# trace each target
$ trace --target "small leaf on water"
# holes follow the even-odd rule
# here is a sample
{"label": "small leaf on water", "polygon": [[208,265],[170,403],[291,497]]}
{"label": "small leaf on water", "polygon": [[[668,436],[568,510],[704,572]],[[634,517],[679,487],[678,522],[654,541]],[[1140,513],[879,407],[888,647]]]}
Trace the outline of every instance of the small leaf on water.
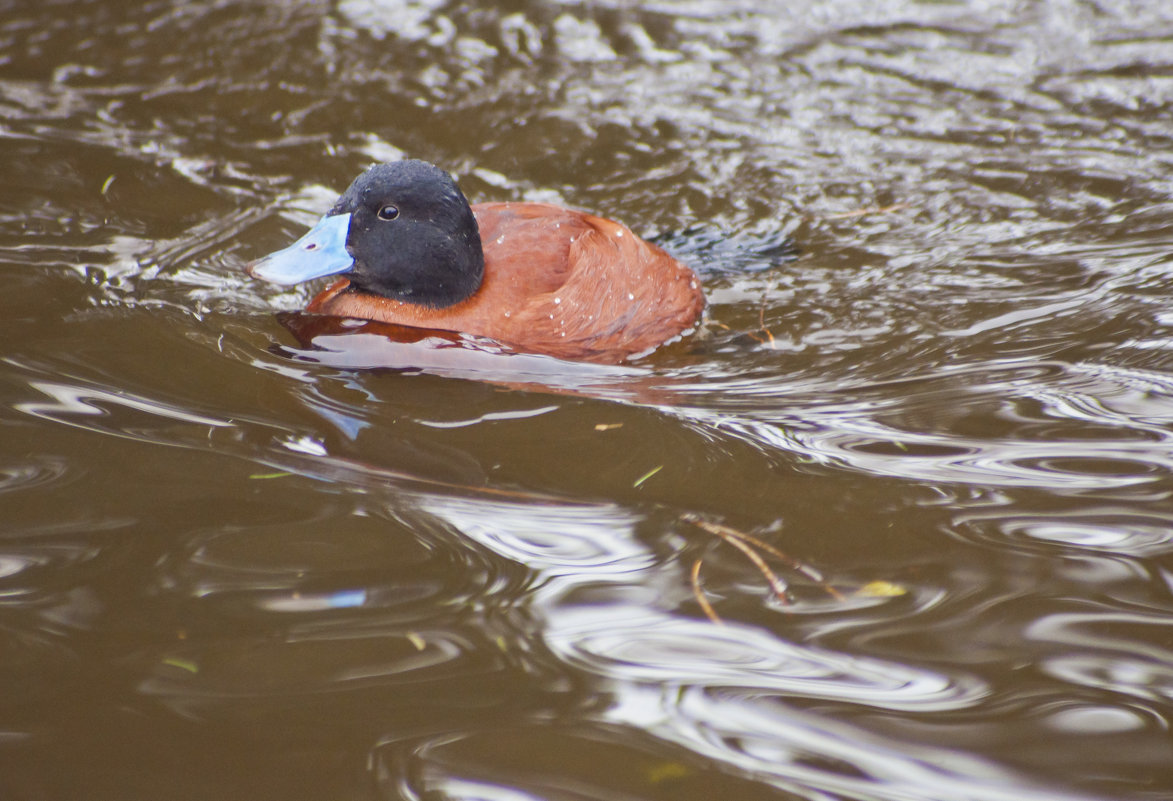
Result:
{"label": "small leaf on water", "polygon": [[623,426],[623,423],[601,423],[595,425],[594,428],[597,431],[605,431],[620,428]]}
{"label": "small leaf on water", "polygon": [[659,784],[667,781],[687,778],[692,772],[688,766],[678,762],[663,762],[649,767],[647,771],[647,777],[650,784]]}
{"label": "small leaf on water", "polygon": [[907,594],[908,590],[904,586],[891,582],[881,580],[877,580],[864,585],[856,591],[856,596],[867,597],[898,597]]}
{"label": "small leaf on water", "polygon": [[181,669],[193,674],[198,673],[199,669],[197,664],[191,660],[178,657],[168,657],[163,660],[163,664]]}
{"label": "small leaf on water", "polygon": [[663,469],[663,465],[659,465],[646,473],[635,481],[632,486],[633,488],[637,488],[657,473]]}
{"label": "small leaf on water", "polygon": [[272,479],[286,477],[294,475],[293,473],[280,471],[278,472],[250,474],[249,479],[259,480]]}
{"label": "small leaf on water", "polygon": [[419,652],[426,649],[426,641],[419,634],[412,632],[408,632],[405,636]]}

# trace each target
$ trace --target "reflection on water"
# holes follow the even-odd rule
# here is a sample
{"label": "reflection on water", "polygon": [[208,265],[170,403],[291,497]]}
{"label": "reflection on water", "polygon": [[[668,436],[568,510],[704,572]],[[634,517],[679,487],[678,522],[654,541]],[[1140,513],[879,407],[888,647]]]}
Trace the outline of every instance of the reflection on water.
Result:
{"label": "reflection on water", "polygon": [[[1173,512],[1170,209],[1173,14],[1160,2],[740,2],[464,4],[445,0],[62,2],[0,14],[0,270],[4,279],[0,397],[0,791],[5,798],[649,798],[878,799],[1159,798],[1172,794],[1169,561]],[[452,168],[472,200],[554,200],[622,219],[699,270],[711,303],[702,330],[638,363],[611,368],[508,353],[494,344],[441,336],[410,343],[288,325],[313,289],[258,286],[240,268],[305,228],[366,163],[409,155]],[[790,606],[775,599],[755,564],[692,520],[744,530],[819,570],[835,593],[795,574]]]}

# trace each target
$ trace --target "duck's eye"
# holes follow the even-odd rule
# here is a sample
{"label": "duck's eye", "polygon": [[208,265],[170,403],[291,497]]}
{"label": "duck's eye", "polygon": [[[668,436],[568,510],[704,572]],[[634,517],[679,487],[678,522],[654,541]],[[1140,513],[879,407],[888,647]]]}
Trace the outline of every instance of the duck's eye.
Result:
{"label": "duck's eye", "polygon": [[394,205],[389,204],[381,207],[377,214],[378,218],[382,220],[388,221],[396,219],[400,213],[398,208]]}

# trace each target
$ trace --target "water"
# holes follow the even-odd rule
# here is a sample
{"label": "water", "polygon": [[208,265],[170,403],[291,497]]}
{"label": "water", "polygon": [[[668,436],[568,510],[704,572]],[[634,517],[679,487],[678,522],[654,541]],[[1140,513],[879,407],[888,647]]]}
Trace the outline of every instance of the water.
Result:
{"label": "water", "polygon": [[[1173,223],[1173,12],[1158,0],[1080,2],[538,3],[463,5],[436,0],[342,0],[338,3],[65,1],[0,9],[0,505],[0,788],[5,798],[774,799],[1152,799],[1173,797],[1170,559],[1173,552]],[[242,275],[243,263],[293,240],[369,162],[409,155],[452,169],[473,200],[548,199],[620,218],[702,272],[711,304],[703,331],[632,365],[610,368],[504,355],[481,343],[394,344],[356,335],[299,345],[275,314],[304,306],[311,289],[264,286]],[[716,532],[748,533],[806,567],[759,552],[788,586],[784,602],[750,558]]]}

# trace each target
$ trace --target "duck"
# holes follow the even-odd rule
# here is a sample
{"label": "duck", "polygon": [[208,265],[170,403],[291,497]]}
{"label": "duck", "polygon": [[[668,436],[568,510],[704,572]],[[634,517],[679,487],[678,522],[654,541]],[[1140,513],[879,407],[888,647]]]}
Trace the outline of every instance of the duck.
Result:
{"label": "duck", "polygon": [[286,286],[332,275],[338,278],[308,303],[306,313],[385,324],[391,329],[426,329],[487,338],[516,351],[565,359],[615,363],[637,359],[691,332],[702,316],[706,300],[696,272],[619,222],[551,204],[532,202],[490,202],[470,204],[451,174],[427,161],[409,159],[373,165],[358,176],[319,222],[293,244],[247,265],[250,276]]}

